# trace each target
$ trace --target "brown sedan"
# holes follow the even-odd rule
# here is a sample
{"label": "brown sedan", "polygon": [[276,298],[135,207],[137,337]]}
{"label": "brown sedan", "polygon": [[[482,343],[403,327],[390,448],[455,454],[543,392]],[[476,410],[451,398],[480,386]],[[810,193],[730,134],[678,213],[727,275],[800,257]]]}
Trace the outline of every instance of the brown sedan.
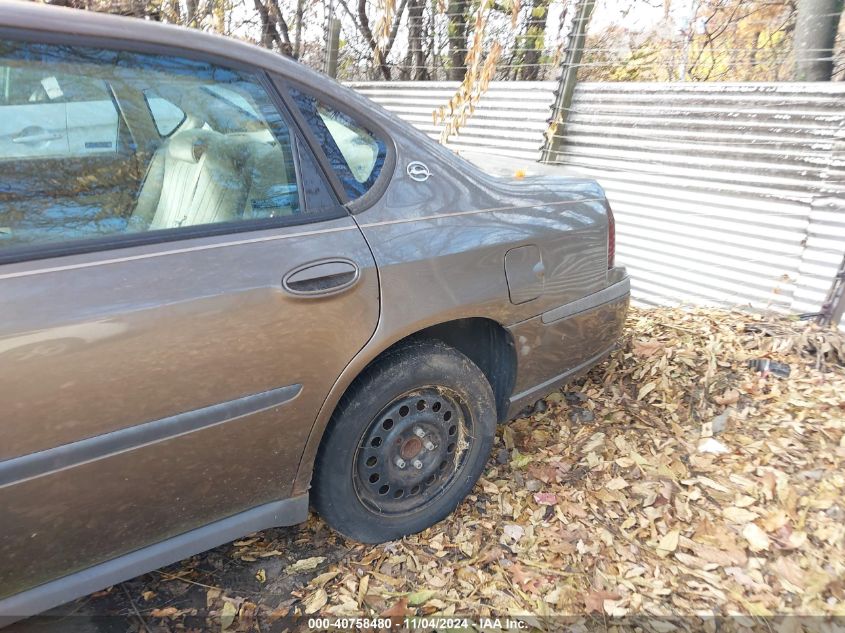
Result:
{"label": "brown sedan", "polygon": [[614,266],[614,218],[598,184],[546,166],[528,165],[525,177],[511,177],[516,166],[481,157],[482,169],[445,149],[366,99],[285,58],[235,41],[145,22],[21,3],[3,4],[0,25],[0,334],[0,617],[23,617],[255,531],[304,521],[310,503],[337,531],[364,542],[385,541],[424,529],[449,514],[473,486],[485,466],[497,424],[606,356],[620,332],[628,304],[629,282],[623,268]]}

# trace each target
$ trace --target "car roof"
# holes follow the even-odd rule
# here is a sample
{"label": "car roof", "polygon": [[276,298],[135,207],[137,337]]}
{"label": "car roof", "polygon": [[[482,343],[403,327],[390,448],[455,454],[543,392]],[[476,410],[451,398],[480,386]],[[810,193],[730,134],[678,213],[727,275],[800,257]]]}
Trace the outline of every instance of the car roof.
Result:
{"label": "car roof", "polygon": [[86,37],[102,38],[151,47],[160,46],[175,47],[242,63],[303,80],[328,92],[340,91],[345,99],[349,91],[336,82],[296,61],[275,52],[232,38],[174,25],[164,24],[150,20],[99,13],[91,11],[12,0],[0,0],[0,26],[39,32]]}

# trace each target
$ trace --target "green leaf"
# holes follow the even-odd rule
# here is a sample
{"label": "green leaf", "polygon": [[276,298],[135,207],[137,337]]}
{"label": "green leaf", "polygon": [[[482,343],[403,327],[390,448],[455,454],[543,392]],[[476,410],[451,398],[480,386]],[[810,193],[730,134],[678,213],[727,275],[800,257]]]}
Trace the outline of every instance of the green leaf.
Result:
{"label": "green leaf", "polygon": [[224,603],[220,616],[221,620],[221,626],[222,630],[228,629],[232,624],[237,614],[237,609],[232,603],[228,601]]}
{"label": "green leaf", "polygon": [[520,454],[517,449],[513,449],[512,455],[511,464],[513,468],[523,468],[529,464],[532,460],[531,456]]}
{"label": "green leaf", "polygon": [[430,590],[421,590],[408,595],[408,606],[418,606],[422,605],[436,595],[436,591]]}

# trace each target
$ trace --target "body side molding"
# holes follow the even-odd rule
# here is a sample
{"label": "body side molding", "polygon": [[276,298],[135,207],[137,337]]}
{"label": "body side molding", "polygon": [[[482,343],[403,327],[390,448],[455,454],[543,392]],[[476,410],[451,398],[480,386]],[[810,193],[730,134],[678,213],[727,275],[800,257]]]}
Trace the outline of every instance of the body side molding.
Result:
{"label": "body side molding", "polygon": [[583,297],[564,305],[545,312],[541,315],[543,324],[549,324],[585,311],[594,309],[606,303],[618,300],[630,293],[630,278],[626,276],[621,280],[597,292]]}
{"label": "body side molding", "polygon": [[295,384],[212,405],[88,438],[53,448],[0,461],[0,488],[138,448],[274,408],[294,399],[301,392],[301,385]]}

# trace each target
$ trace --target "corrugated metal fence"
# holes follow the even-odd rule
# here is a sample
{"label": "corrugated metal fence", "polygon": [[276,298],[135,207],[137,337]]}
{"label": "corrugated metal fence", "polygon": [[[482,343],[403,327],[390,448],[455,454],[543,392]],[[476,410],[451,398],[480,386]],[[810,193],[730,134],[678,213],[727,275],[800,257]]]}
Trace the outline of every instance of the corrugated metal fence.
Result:
{"label": "corrugated metal fence", "polygon": [[[497,154],[522,158],[532,161],[537,160],[551,113],[555,87],[555,82],[499,82],[490,82],[489,90],[484,94],[471,117],[461,129],[459,135],[450,139],[449,146],[456,150],[491,151]],[[347,84],[415,126],[436,140],[440,138],[441,127],[433,125],[432,111],[448,102],[460,84],[456,81],[440,82],[365,82]]]}
{"label": "corrugated metal fence", "polygon": [[[562,136],[558,162],[593,176],[605,187],[618,221],[618,260],[628,266],[633,276],[635,300],[642,303],[744,305],[784,312],[819,312],[845,253],[845,84],[586,83],[578,85]],[[536,161],[553,105],[554,82],[493,82],[471,118],[449,145],[456,149],[483,150]],[[430,114],[453,95],[457,82],[376,82],[353,84],[360,91],[437,139],[439,134]]]}

